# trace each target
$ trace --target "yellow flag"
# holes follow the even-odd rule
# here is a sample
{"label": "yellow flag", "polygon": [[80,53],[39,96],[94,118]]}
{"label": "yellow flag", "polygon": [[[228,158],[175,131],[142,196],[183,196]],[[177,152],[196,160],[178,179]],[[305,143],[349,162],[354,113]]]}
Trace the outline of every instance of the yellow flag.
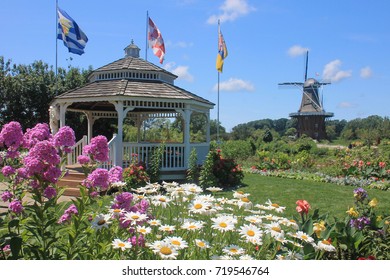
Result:
{"label": "yellow flag", "polygon": [[218,52],[216,62],[216,68],[218,71],[222,73],[224,60],[227,57],[228,53],[225,41],[222,34],[220,30],[219,29],[218,44]]}

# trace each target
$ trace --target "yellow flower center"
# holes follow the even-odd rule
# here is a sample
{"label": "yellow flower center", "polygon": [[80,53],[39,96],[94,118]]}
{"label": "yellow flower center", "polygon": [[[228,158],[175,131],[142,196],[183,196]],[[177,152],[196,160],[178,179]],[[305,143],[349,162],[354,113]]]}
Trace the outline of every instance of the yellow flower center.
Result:
{"label": "yellow flower center", "polygon": [[219,226],[223,228],[226,228],[227,226],[228,225],[224,222],[221,222],[220,224],[219,222]]}
{"label": "yellow flower center", "polygon": [[174,240],[171,242],[173,245],[180,246],[181,245],[180,241],[176,240]]}
{"label": "yellow flower center", "polygon": [[199,241],[197,245],[200,247],[205,247],[205,243],[201,241]]}
{"label": "yellow flower center", "polygon": [[142,228],[138,230],[140,231],[139,232],[144,234],[145,232],[146,234],[146,229]]}
{"label": "yellow flower center", "polygon": [[187,228],[191,229],[195,229],[197,227],[195,225],[191,225]]}
{"label": "yellow flower center", "polygon": [[168,247],[163,247],[160,249],[160,253],[164,255],[168,255],[172,254],[172,250]]}
{"label": "yellow flower center", "polygon": [[279,208],[280,206],[278,204],[274,203],[270,205],[274,207],[276,208]]}
{"label": "yellow flower center", "polygon": [[247,233],[247,235],[253,237],[255,234],[256,233],[252,230],[248,230]]}
{"label": "yellow flower center", "polygon": [[103,225],[107,222],[103,219],[101,220],[100,220],[96,223],[100,226]]}
{"label": "yellow flower center", "polygon": [[230,252],[235,253],[239,252],[238,251],[236,248],[232,248],[231,247]]}
{"label": "yellow flower center", "polygon": [[162,197],[158,199],[160,200],[158,201],[162,202],[166,202],[166,199]]}
{"label": "yellow flower center", "polygon": [[237,193],[242,195],[243,194],[245,193],[242,191],[237,191]]}
{"label": "yellow flower center", "polygon": [[300,237],[304,240],[307,240],[308,238],[308,236],[304,235],[303,235]]}
{"label": "yellow flower center", "polygon": [[121,243],[118,243],[118,247],[125,247],[125,244],[123,242],[119,242]]}
{"label": "yellow flower center", "polygon": [[116,213],[120,213],[121,211],[121,209],[114,209],[113,212]]}
{"label": "yellow flower center", "polygon": [[240,201],[247,203],[251,201],[247,198],[245,197],[244,197],[240,199],[242,200]]}
{"label": "yellow flower center", "polygon": [[203,205],[199,203],[197,204],[195,204],[194,207],[196,209],[202,209],[203,207]]}
{"label": "yellow flower center", "polygon": [[290,222],[295,223],[296,223],[296,221],[292,219],[291,218]]}
{"label": "yellow flower center", "polygon": [[271,228],[274,232],[275,231],[280,233],[281,231],[282,230],[278,227],[273,227]]}
{"label": "yellow flower center", "polygon": [[134,220],[136,220],[140,218],[138,215],[134,215],[130,217]]}
{"label": "yellow flower center", "polygon": [[330,245],[332,243],[328,242],[330,241],[324,240],[321,242],[326,245]]}

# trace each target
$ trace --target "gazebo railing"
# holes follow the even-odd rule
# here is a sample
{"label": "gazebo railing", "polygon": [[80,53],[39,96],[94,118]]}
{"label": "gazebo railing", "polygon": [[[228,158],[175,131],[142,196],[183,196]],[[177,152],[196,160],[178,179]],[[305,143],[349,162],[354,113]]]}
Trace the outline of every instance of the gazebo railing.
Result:
{"label": "gazebo railing", "polygon": [[112,138],[108,143],[109,153],[109,160],[105,162],[101,163],[100,167],[106,169],[110,169],[116,164],[114,164],[116,161],[115,144],[117,140],[118,142],[117,134],[114,134]]}
{"label": "gazebo railing", "polygon": [[68,155],[67,160],[67,164],[69,165],[73,165],[77,164],[77,160],[78,156],[82,154],[83,150],[83,147],[88,144],[88,139],[86,135],[84,135],[72,148],[71,154],[70,152]]}
{"label": "gazebo railing", "polygon": [[[123,143],[123,168],[128,167],[131,163],[136,162],[143,162],[148,166],[152,157],[153,153],[160,147],[161,143]],[[169,143],[163,145],[164,149],[161,161],[161,170],[185,170],[184,153],[185,148],[184,144],[180,143]]]}

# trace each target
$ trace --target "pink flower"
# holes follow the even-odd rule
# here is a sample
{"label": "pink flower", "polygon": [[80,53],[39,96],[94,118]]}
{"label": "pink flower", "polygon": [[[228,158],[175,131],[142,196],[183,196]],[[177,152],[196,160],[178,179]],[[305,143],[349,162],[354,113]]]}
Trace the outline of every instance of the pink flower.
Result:
{"label": "pink flower", "polygon": [[7,157],[12,158],[16,158],[19,154],[17,150],[23,143],[23,135],[22,128],[20,124],[20,123],[14,121],[4,125],[0,133],[0,147],[4,146],[8,148],[7,155]]}
{"label": "pink flower", "polygon": [[379,167],[381,168],[385,168],[386,164],[385,162],[379,162]]}
{"label": "pink flower", "polygon": [[6,177],[8,177],[14,174],[15,174],[16,170],[11,166],[4,166],[1,171],[2,171],[3,175]]}
{"label": "pink flower", "polygon": [[40,141],[49,140],[52,138],[48,124],[44,123],[38,123],[35,127],[31,129],[27,129],[27,130],[24,136],[24,141],[23,146],[28,149],[31,148]]}
{"label": "pink flower", "polygon": [[302,213],[307,214],[309,210],[311,207],[309,203],[305,200],[299,200],[297,201],[296,202],[297,206],[296,209],[298,213],[302,214],[304,214]]}
{"label": "pink flower", "polygon": [[83,182],[84,185],[88,188],[100,188],[101,192],[107,189],[109,185],[109,175],[107,169],[98,168],[93,171],[88,176]]}
{"label": "pink flower", "polygon": [[54,145],[57,147],[71,147],[75,145],[75,134],[73,129],[68,126],[64,126],[59,129],[59,130],[55,135],[53,141],[54,139]]}
{"label": "pink flower", "polygon": [[119,166],[115,166],[111,168],[108,173],[109,173],[109,182],[112,183],[118,182],[122,181],[123,177],[122,175],[123,171],[123,169]]}
{"label": "pink flower", "polygon": [[45,198],[50,199],[56,196],[57,194],[57,193],[56,189],[50,186],[49,186],[46,188],[45,189],[43,193],[44,197],[47,197]]}
{"label": "pink flower", "polygon": [[20,214],[24,209],[24,207],[22,205],[21,201],[17,200],[13,200],[9,205],[9,209],[16,214]]}
{"label": "pink flower", "polygon": [[81,155],[77,157],[77,159],[80,164],[83,165],[88,164],[90,162],[90,158],[89,156]]}
{"label": "pink flower", "polygon": [[100,135],[91,139],[91,141],[89,145],[84,146],[83,150],[83,154],[91,156],[91,157],[94,161],[103,162],[107,161],[109,158],[109,151],[107,139],[105,136]]}
{"label": "pink flower", "polygon": [[2,201],[5,202],[6,202],[13,198],[13,194],[12,193],[8,191],[4,191],[1,196]]}

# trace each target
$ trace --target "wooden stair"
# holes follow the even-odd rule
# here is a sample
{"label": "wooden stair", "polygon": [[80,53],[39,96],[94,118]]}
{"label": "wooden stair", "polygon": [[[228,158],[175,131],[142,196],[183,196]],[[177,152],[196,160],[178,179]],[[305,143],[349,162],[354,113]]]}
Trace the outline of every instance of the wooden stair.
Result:
{"label": "wooden stair", "polygon": [[82,181],[86,178],[85,174],[81,171],[81,167],[77,166],[69,166],[68,168],[67,166],[68,172],[61,180],[59,180],[57,185],[60,187],[65,188],[65,190],[63,194],[65,196],[73,196],[77,197],[80,196],[80,185]]}

